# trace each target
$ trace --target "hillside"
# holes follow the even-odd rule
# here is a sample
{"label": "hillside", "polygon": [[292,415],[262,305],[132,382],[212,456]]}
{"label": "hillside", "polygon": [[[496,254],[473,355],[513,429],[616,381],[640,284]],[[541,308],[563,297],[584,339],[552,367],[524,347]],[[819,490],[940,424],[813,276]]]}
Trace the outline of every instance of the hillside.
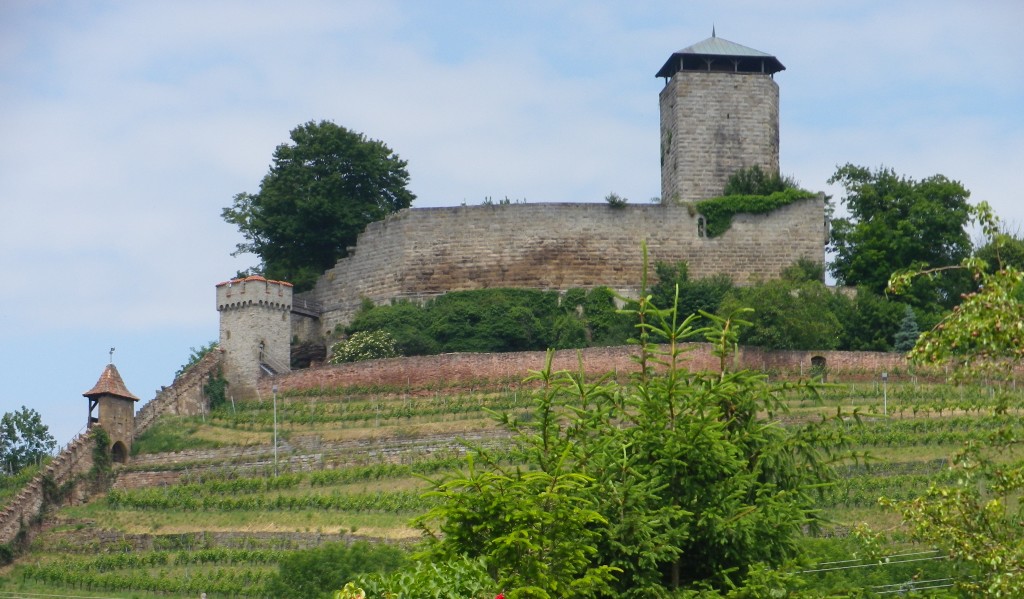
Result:
{"label": "hillside", "polygon": [[[274,396],[228,403],[201,417],[163,417],[137,440],[131,462],[118,470],[113,490],[85,505],[65,507],[54,513],[28,554],[0,573],[0,596],[52,593],[86,594],[124,592],[124,596],[147,597],[156,592],[195,596],[262,596],[282,557],[293,551],[333,541],[367,540],[409,546],[419,538],[409,521],[429,507],[424,477],[439,477],[460,468],[467,446],[487,449],[513,464],[517,459],[510,439],[488,412],[516,412],[529,418],[531,388],[504,378],[450,386],[437,381],[399,386],[296,387],[281,391],[276,398],[277,452],[274,448]],[[1006,424],[1020,425],[999,412],[989,389],[923,383],[895,372],[884,391],[878,382],[843,382],[844,373],[832,373],[833,385],[823,391],[820,403],[794,398],[780,424],[795,427],[841,408],[861,412],[863,425],[849,424],[857,453],[871,456],[866,462],[839,464],[840,483],[822,493],[820,508],[834,523],[806,541],[824,562],[833,555],[850,555],[848,531],[862,521],[883,529],[898,524],[896,516],[876,506],[879,495],[909,499],[946,476],[946,460],[963,442]],[[876,569],[877,585],[898,582],[914,573],[894,567]],[[848,381],[863,380],[864,372],[849,372]],[[824,575],[808,574],[809,580],[825,585]]]}

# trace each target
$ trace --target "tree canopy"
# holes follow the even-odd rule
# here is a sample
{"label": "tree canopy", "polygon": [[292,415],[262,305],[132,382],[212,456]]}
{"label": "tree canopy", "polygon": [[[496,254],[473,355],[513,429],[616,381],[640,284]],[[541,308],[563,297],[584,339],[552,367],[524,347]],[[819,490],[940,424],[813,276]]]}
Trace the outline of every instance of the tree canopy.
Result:
{"label": "tree canopy", "polygon": [[[528,418],[506,413],[499,420],[509,429],[526,465],[509,466],[482,448],[468,456],[464,474],[434,481],[432,493],[439,505],[417,521],[432,543],[424,556],[437,564],[465,558],[482,559],[499,587],[509,589],[508,598],[734,596],[784,596],[787,563],[800,554],[796,539],[817,521],[813,493],[834,476],[829,464],[845,441],[839,429],[810,424],[796,431],[774,425],[779,414],[786,410],[783,394],[803,391],[813,398],[814,384],[770,384],[763,374],[729,368],[740,321],[704,314],[710,325],[695,329],[697,317],[681,318],[676,309],[658,310],[644,293],[632,313],[639,324],[637,370],[630,383],[622,384],[609,377],[587,381],[581,372],[552,371],[550,359],[534,377],[540,387]],[[695,339],[712,340],[721,363],[715,371],[688,371],[683,365],[684,342]],[[754,580],[765,577],[766,595],[743,594]]]}
{"label": "tree canopy", "polygon": [[223,209],[222,218],[237,226],[245,239],[233,254],[254,253],[263,261],[258,268],[267,278],[291,281],[299,291],[311,288],[320,274],[345,255],[367,224],[381,219],[390,213],[409,207],[415,197],[407,188],[409,177],[405,162],[386,145],[328,121],[310,121],[290,131],[290,142],[277,146],[269,172],[263,177],[258,194],[243,192],[234,197],[232,205]]}
{"label": "tree canopy", "polygon": [[[919,181],[898,175],[889,168],[874,170],[848,164],[837,169],[828,183],[840,183],[847,193],[842,201],[850,217],[833,219],[830,246],[836,255],[830,269],[841,284],[866,287],[875,293],[883,293],[891,274],[897,270],[914,267],[942,267],[957,264],[971,253],[971,243],[965,227],[970,217],[969,192],[958,182],[936,175]],[[948,277],[942,280],[925,278],[917,279],[908,294],[910,300],[920,305],[939,304],[947,308],[956,303],[968,282],[966,277]]]}
{"label": "tree canopy", "polygon": [[36,410],[22,406],[19,410],[4,413],[0,421],[0,471],[15,474],[27,466],[37,462],[50,454],[56,446],[56,442]]}
{"label": "tree canopy", "polygon": [[[956,565],[956,589],[964,597],[1024,597],[1024,581],[1019,574],[1024,565],[1024,538],[1021,533],[1021,500],[1024,495],[1024,465],[1019,456],[1024,441],[1012,427],[1004,427],[984,439],[973,440],[950,461],[957,482],[950,485],[933,485],[924,496],[908,501],[884,501],[902,516],[913,540],[944,549]],[[952,267],[902,270],[893,274],[889,289],[898,292],[909,289],[915,279],[940,277],[957,270],[970,272],[978,284],[977,290],[963,295],[963,300],[937,326],[921,334],[909,355],[912,361],[932,365],[952,365],[954,377],[1010,378],[1024,359],[1024,273],[1014,265],[1013,240],[999,231],[999,222],[985,202],[970,210],[988,239],[987,246],[992,262],[976,255]],[[1009,385],[993,386],[991,392],[999,394],[1004,412],[1016,397]]]}

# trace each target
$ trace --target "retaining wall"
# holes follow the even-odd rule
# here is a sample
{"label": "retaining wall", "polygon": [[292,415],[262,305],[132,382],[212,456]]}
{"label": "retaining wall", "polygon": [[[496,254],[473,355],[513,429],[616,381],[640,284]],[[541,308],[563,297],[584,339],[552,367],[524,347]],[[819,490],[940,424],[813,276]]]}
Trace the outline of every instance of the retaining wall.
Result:
{"label": "retaining wall", "polygon": [[[313,388],[333,388],[351,386],[427,387],[452,385],[462,386],[481,381],[506,381],[513,385],[521,382],[530,372],[542,369],[545,362],[545,352],[511,352],[483,354],[462,353],[396,358],[317,367],[271,378],[261,379],[260,388],[264,396],[270,393],[273,385],[277,383],[280,392]],[[843,374],[854,377],[875,376],[884,371],[895,374],[909,371],[906,359],[902,353],[819,351],[770,351],[754,347],[740,348],[736,366],[766,371],[774,375],[792,377],[809,375],[814,357],[824,358],[826,370],[834,375]],[[596,375],[612,372],[625,373],[634,372],[638,366],[631,360],[637,351],[634,346],[619,346],[557,351],[553,356],[554,370],[579,370],[581,357],[585,372]],[[690,370],[719,370],[719,360],[712,355],[710,344],[691,343],[684,360]]]}

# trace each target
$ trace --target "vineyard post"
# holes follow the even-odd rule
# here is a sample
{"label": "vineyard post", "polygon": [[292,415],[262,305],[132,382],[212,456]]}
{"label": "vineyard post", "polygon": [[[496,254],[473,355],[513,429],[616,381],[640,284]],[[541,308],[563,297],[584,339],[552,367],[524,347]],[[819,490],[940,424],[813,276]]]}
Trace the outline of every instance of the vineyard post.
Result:
{"label": "vineyard post", "polygon": [[274,439],[273,443],[274,447],[274,473],[275,479],[278,475],[278,453],[277,430],[277,407],[276,403],[278,388],[275,383],[272,387],[273,397],[273,411]]}
{"label": "vineyard post", "polygon": [[883,371],[881,375],[883,386],[883,415],[887,416],[887,386],[888,372]]}

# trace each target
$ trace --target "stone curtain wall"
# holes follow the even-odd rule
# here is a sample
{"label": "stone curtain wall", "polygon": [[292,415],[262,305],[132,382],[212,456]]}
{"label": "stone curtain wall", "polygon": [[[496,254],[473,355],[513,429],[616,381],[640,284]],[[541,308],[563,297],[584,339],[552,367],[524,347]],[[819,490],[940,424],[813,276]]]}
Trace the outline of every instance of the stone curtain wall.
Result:
{"label": "stone curtain wall", "polygon": [[[0,543],[9,543],[15,540],[23,526],[27,536],[25,542],[29,541],[35,528],[34,522],[39,516],[44,501],[43,480],[47,476],[51,477],[58,487],[89,471],[93,465],[92,449],[93,444],[88,431],[77,436],[38,474],[0,511]],[[68,501],[83,502],[86,497],[81,485],[77,485]]]}
{"label": "stone curtain wall", "polygon": [[364,297],[378,304],[397,298],[422,299],[457,290],[500,287],[515,287],[563,291],[575,287],[607,286],[625,291],[636,290],[640,284],[642,264],[641,242],[647,241],[651,261],[688,262],[690,275],[699,278],[724,272],[739,284],[777,277],[781,270],[802,258],[823,263],[825,238],[824,202],[822,197],[800,201],[766,215],[737,215],[730,230],[718,238],[698,237],[697,218],[685,205],[629,205],[617,210],[605,204],[517,204],[404,210],[369,226],[358,238],[356,250],[325,273],[307,297],[324,305],[320,333],[349,322]]}
{"label": "stone curtain wall", "polygon": [[660,94],[662,181],[662,201],[668,203],[706,199],[721,195],[729,177],[738,170],[756,165],[768,172],[779,172],[779,87],[769,74],[682,71],[675,74]]}
{"label": "stone curtain wall", "polygon": [[[57,454],[44,470],[25,486],[0,512],[0,543],[8,543],[15,539],[23,523],[30,536],[32,532],[32,521],[38,516],[43,503],[43,477],[51,476],[58,487],[89,471],[93,464],[92,450],[93,446],[88,431],[79,435]],[[163,389],[135,415],[135,436],[141,434],[161,415],[197,415],[210,408],[202,392],[202,388],[211,372],[215,372],[220,365],[221,351],[216,347],[189,370],[176,378],[172,385]],[[70,501],[82,502],[88,499],[84,485],[75,485]]]}
{"label": "stone curtain wall", "polygon": [[197,363],[175,379],[171,386],[162,388],[154,398],[143,406],[135,416],[135,433],[136,437],[150,427],[157,418],[164,415],[177,415],[186,416],[203,414],[209,410],[209,403],[202,390],[212,372],[216,374],[217,369],[221,367],[222,351],[216,346]]}
{"label": "stone curtain wall", "polygon": [[[261,379],[261,394],[268,398],[273,384],[277,384],[281,393],[291,390],[361,386],[421,387],[468,386],[484,381],[504,381],[516,386],[532,372],[542,369],[545,362],[545,352],[510,352],[486,354],[460,353],[387,359],[328,366],[293,372],[273,379]],[[824,357],[828,373],[856,379],[874,378],[884,371],[896,377],[909,371],[903,354],[882,352],[796,351],[769,351],[751,347],[740,350],[737,366],[766,371],[772,376],[795,377],[811,375],[812,358]],[[553,369],[578,371],[581,356],[585,372],[594,376],[610,372],[625,374],[635,372],[637,367],[631,358],[637,352],[633,345],[575,350],[564,350],[554,353]],[[687,367],[693,370],[718,370],[719,362],[711,353],[711,345],[694,342],[686,356]]]}

